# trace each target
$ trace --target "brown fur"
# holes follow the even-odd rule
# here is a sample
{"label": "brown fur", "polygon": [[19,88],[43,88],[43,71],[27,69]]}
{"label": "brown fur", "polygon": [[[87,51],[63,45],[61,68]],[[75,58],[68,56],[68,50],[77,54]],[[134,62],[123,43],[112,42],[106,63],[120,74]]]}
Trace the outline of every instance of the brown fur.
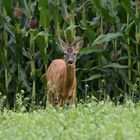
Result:
{"label": "brown fur", "polygon": [[76,102],[76,95],[74,95],[76,91],[76,84],[75,69],[75,65],[71,66],[68,66],[65,62],[64,60],[60,59],[57,59],[53,60],[46,72],[47,83],[48,91],[48,103],[51,104],[56,107],[57,106],[63,106],[66,100],[68,100],[71,104],[75,104]]}
{"label": "brown fur", "polygon": [[71,45],[67,44],[62,40],[60,40],[60,43],[64,53],[64,60],[62,59],[56,59],[52,61],[46,72],[47,85],[48,91],[48,104],[50,104],[54,106],[55,107],[60,106],[64,106],[65,101],[69,101],[69,103],[75,105],[76,103],[76,78],[75,69],[76,55],[83,43],[83,40],[79,41],[74,47]]}

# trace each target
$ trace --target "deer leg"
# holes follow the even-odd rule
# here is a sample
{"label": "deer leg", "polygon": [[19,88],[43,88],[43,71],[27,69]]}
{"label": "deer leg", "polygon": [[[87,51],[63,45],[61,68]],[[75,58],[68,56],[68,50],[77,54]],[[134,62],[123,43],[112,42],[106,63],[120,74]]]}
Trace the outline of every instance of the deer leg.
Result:
{"label": "deer leg", "polygon": [[73,91],[71,96],[69,96],[68,101],[69,99],[70,106],[75,107],[76,107],[77,101],[76,93],[75,90]]}
{"label": "deer leg", "polygon": [[63,101],[65,100],[62,95],[59,95],[59,105],[57,106],[62,107],[63,107],[65,102]]}
{"label": "deer leg", "polygon": [[47,95],[48,99],[47,97],[47,103],[50,105],[55,106],[53,107],[57,106],[58,102],[59,103],[57,95],[57,92],[55,88],[54,88],[50,90],[48,90],[48,97]]}
{"label": "deer leg", "polygon": [[52,91],[50,90],[48,90],[47,101],[48,106],[49,105],[53,103]]}

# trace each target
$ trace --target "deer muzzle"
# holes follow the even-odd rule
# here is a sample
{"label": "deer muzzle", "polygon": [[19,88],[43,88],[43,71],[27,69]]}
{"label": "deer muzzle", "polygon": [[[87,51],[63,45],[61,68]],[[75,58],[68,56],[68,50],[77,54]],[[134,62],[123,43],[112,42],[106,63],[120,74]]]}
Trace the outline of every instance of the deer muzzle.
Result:
{"label": "deer muzzle", "polygon": [[70,65],[71,65],[75,62],[71,59],[70,60],[69,59],[67,63]]}

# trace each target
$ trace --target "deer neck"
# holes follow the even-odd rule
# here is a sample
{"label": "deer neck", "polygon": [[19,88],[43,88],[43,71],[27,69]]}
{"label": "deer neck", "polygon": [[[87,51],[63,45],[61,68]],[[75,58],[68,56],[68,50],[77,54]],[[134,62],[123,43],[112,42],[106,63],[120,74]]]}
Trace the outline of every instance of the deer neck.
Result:
{"label": "deer neck", "polygon": [[67,64],[66,73],[65,86],[66,89],[68,89],[72,86],[75,79],[75,65],[71,66],[68,66]]}

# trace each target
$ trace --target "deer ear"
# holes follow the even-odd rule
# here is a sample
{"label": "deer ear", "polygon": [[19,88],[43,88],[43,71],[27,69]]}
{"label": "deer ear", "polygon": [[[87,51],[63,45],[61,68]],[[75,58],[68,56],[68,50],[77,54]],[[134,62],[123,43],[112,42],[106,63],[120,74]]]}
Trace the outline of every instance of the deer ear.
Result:
{"label": "deer ear", "polygon": [[81,40],[80,41],[76,43],[76,48],[75,46],[77,53],[82,47],[84,42],[83,39]]}
{"label": "deer ear", "polygon": [[60,45],[63,50],[64,50],[67,45],[62,39],[59,39]]}

